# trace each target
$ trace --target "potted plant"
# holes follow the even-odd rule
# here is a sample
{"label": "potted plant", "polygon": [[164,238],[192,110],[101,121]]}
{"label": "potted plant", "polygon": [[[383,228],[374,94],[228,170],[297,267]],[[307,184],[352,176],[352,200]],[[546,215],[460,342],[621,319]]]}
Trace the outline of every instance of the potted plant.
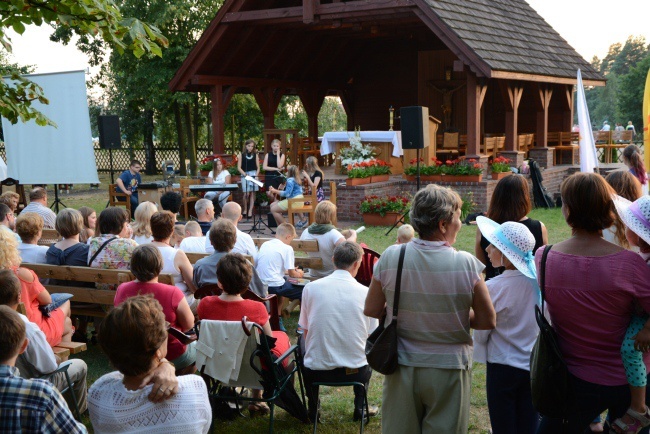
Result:
{"label": "potted plant", "polygon": [[201,176],[206,178],[209,174],[209,172],[213,170],[213,164],[214,156],[210,155],[201,160],[201,164],[199,166],[199,171]]}
{"label": "potted plant", "polygon": [[500,156],[493,159],[490,165],[492,176],[492,180],[498,180],[510,175],[512,172],[509,164],[510,160],[502,156]]}
{"label": "potted plant", "polygon": [[390,168],[391,166],[390,164],[382,160],[378,159],[374,159],[369,161],[369,170],[371,174],[371,183],[380,182],[385,182],[389,180],[389,176],[391,172]]}
{"label": "potted plant", "polygon": [[427,181],[433,182],[437,182],[442,181],[442,176],[444,171],[444,167],[441,161],[434,157],[431,165],[423,166],[421,169],[422,180]]}
{"label": "potted plant", "polygon": [[454,160],[447,160],[443,171],[446,176],[445,180],[451,182],[480,182],[482,178],[482,166],[474,159],[464,160],[466,159],[458,159]]}
{"label": "potted plant", "polygon": [[363,217],[365,225],[374,226],[388,226],[394,224],[405,211],[409,209],[410,205],[409,198],[404,196],[387,196],[381,197],[375,195],[365,197],[363,201],[359,204],[359,212]]}
{"label": "potted plant", "polygon": [[[413,158],[415,159],[410,160],[410,166],[406,167],[403,172],[403,176],[406,180],[410,182],[414,182],[416,181],[417,171],[417,158]],[[420,173],[422,176],[422,168],[425,167],[421,165],[420,168]],[[424,161],[421,157],[420,159],[420,163],[423,163]]]}
{"label": "potted plant", "polygon": [[364,161],[364,162],[348,164],[347,169],[347,176],[346,185],[351,186],[356,186],[370,183],[370,181],[372,174],[371,170],[369,168],[369,163]]}

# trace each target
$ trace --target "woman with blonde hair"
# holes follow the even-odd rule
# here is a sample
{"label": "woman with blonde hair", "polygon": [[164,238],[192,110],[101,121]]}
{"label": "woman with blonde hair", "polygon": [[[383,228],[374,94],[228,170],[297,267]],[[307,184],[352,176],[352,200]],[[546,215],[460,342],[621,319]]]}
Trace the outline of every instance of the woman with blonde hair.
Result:
{"label": "woman with blonde hair", "polygon": [[269,189],[271,187],[278,188],[282,182],[282,176],[281,172],[284,168],[285,162],[285,155],[282,154],[280,147],[281,143],[279,139],[274,139],[271,143],[271,151],[265,155],[263,162],[263,168],[265,172],[265,188]]}
{"label": "woman with blonde hair", "polygon": [[85,243],[90,238],[94,236],[95,234],[97,219],[97,214],[95,210],[91,208],[86,206],[82,206],[77,210],[81,213],[83,220],[83,227],[79,235],[79,241]]}
{"label": "woman with blonde hair", "polygon": [[42,264],[46,263],[46,253],[49,247],[38,245],[38,242],[41,238],[44,224],[44,220],[39,214],[30,212],[20,214],[16,220],[16,232],[21,238],[21,243],[19,243],[18,248],[21,257],[24,262],[31,263]]}
{"label": "woman with blonde hair", "polygon": [[133,238],[138,245],[149,243],[153,240],[150,223],[151,216],[158,211],[157,205],[152,202],[147,201],[139,204],[135,211],[135,222],[131,225],[133,232]]}
{"label": "woman with blonde hair", "polygon": [[[642,186],[638,179],[628,171],[619,170],[611,172],[607,175],[605,179],[610,186],[616,191],[616,194],[632,202],[643,196]],[[627,249],[639,251],[631,246],[625,236],[625,226],[617,215],[615,222],[611,227],[603,230],[603,239]]]}
{"label": "woman with blonde hair", "polygon": [[[268,190],[272,193],[277,194],[284,199],[280,201],[273,202],[271,205],[270,210],[274,217],[278,225],[278,226],[286,221],[285,220],[282,213],[288,210],[288,199],[297,198],[302,198],[303,194],[298,167],[294,165],[290,165],[287,169],[287,182],[284,190],[279,190],[273,187]],[[296,228],[303,228],[307,223],[307,219],[300,213],[300,221],[296,224]]]}
{"label": "woman with blonde hair", "polygon": [[323,187],[324,178],[323,173],[318,164],[317,158],[313,156],[310,156],[306,159],[305,168],[302,173],[302,177],[307,181],[312,194],[316,194],[317,200],[318,202],[322,202],[325,198]]}
{"label": "woman with blonde hair", "polygon": [[20,196],[19,194],[13,191],[8,191],[0,195],[0,202],[5,204],[15,213],[18,207]]}
{"label": "woman with blonde hair", "polygon": [[18,243],[11,231],[0,230],[0,269],[12,270],[21,282],[21,301],[24,303],[28,319],[37,325],[45,335],[47,341],[51,346],[55,346],[62,342],[70,342],[73,331],[70,315],[70,302],[66,301],[49,313],[49,317],[42,313],[39,307],[48,305],[53,302],[52,297],[39,281],[35,273],[31,270],[20,267],[21,259],[17,247]]}

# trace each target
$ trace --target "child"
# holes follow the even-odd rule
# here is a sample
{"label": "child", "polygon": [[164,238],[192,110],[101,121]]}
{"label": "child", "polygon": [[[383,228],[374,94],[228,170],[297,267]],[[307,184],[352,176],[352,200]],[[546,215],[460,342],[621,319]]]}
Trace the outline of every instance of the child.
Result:
{"label": "child", "polygon": [[[645,404],[647,376],[642,351],[646,351],[650,342],[650,331],[646,328],[650,323],[648,314],[644,312],[640,315],[634,315],[626,332],[621,349],[622,358],[631,392],[631,400],[630,407],[622,418],[617,419],[612,426],[612,432],[621,433],[637,433],[643,428],[650,425],[650,411]],[[650,196],[645,195],[633,202],[628,201],[618,196],[614,202],[619,216],[626,226],[626,237],[631,246],[638,246],[643,259],[650,265]]]}
{"label": "child", "polygon": [[257,152],[255,148],[256,145],[254,140],[248,139],[245,143],[241,153],[237,156],[238,162],[238,170],[242,177],[242,189],[244,194],[243,209],[243,214],[249,219],[252,217],[256,191],[258,191],[258,186],[254,183],[243,179],[246,176],[250,176],[256,179],[258,178],[260,170],[260,166]]}
{"label": "child", "polygon": [[635,145],[628,145],[623,151],[623,161],[633,175],[637,177],[642,186],[644,194],[648,194],[648,178],[645,167],[643,162],[643,158],[638,147]]}
{"label": "child", "polygon": [[311,156],[306,159],[305,168],[306,170],[302,172],[302,176],[307,182],[311,190],[312,194],[316,193],[317,202],[322,202],[325,198],[324,192],[322,186],[323,186],[324,178],[323,173],[318,164],[317,157]]}
{"label": "child", "polygon": [[181,244],[185,237],[185,225],[179,224],[175,224],[174,227],[174,231],[170,239],[170,245],[177,249],[179,249]]}
{"label": "child", "polygon": [[[277,227],[275,239],[263,243],[259,251],[256,262],[256,269],[263,283],[268,286],[268,293],[275,294],[279,297],[285,297],[292,300],[302,298],[302,286],[295,286],[283,278],[287,273],[289,277],[298,278],[303,277],[303,271],[295,268],[295,261],[293,248],[291,246],[291,241],[297,236],[294,227],[287,223],[282,223]],[[280,308],[283,303],[279,303]]]}
{"label": "child", "polygon": [[206,253],[206,236],[202,235],[202,230],[197,221],[188,221],[184,228],[185,232],[184,237],[180,244],[179,249],[187,253]]}
{"label": "child", "polygon": [[[287,182],[284,190],[279,190],[272,187],[268,190],[274,194],[278,194],[285,199],[278,202],[278,201],[272,203],[270,209],[276,221],[279,225],[285,222],[285,220],[282,213],[288,209],[288,199],[297,198],[303,198],[303,193],[298,168],[294,165],[290,165],[287,170],[288,170]],[[296,228],[302,229],[308,222],[307,218],[300,214],[300,221],[296,224]]]}
{"label": "child", "polygon": [[535,238],[528,228],[521,223],[506,222],[501,225],[483,216],[479,216],[476,221],[480,232],[490,243],[487,248],[488,257],[494,267],[506,267],[504,272],[486,282],[497,316],[497,323],[494,330],[484,331],[474,330],[474,355],[475,361],[487,363],[486,387],[489,414],[494,434],[531,434],[536,432],[538,423],[538,415],[533,406],[531,397],[529,364],[531,352],[538,333],[534,312],[534,307],[539,298],[539,291],[536,280],[536,271],[532,252],[535,245]]}
{"label": "child", "polygon": [[415,234],[414,229],[410,224],[404,224],[398,228],[397,233],[397,237],[396,244],[402,244],[410,242],[413,238]]}

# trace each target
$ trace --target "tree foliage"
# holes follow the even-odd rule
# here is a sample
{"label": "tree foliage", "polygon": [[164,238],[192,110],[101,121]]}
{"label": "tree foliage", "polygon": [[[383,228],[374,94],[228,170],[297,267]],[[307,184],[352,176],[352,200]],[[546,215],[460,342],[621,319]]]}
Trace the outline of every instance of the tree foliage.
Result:
{"label": "tree foliage", "polygon": [[[24,33],[27,26],[48,24],[60,29],[69,29],[85,37],[87,41],[95,39],[103,41],[118,53],[130,52],[138,58],[147,53],[158,56],[162,56],[162,48],[168,45],[167,40],[156,27],[132,17],[125,17],[112,0],[4,0],[0,4],[0,43],[9,53],[13,48],[6,32],[10,28],[20,35]],[[0,76],[0,114],[12,122],[33,120],[40,125],[52,124],[50,120],[32,106],[32,102],[38,101],[44,104],[48,102],[40,86],[20,76],[20,69],[13,67],[4,72],[9,78],[9,82]]]}

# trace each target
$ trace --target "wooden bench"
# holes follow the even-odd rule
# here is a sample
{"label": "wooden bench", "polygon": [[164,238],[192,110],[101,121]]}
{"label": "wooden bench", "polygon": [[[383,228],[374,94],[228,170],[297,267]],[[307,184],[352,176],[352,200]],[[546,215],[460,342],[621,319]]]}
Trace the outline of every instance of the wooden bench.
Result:
{"label": "wooden bench", "polygon": [[[24,263],[20,266],[33,270],[40,279],[52,279],[78,282],[95,283],[118,285],[135,279],[132,273],[126,270],[97,269],[97,268]],[[113,308],[114,303],[115,291],[67,285],[48,284],[44,287],[51,293],[68,293],[74,295],[71,301],[97,304],[101,305],[97,307],[78,306],[72,307],[72,314],[77,315],[99,317],[105,317],[107,312],[103,307]],[[160,283],[173,285],[173,277],[168,274],[162,274],[158,276]]]}
{"label": "wooden bench", "polygon": [[[62,360],[66,360],[70,354],[77,354],[87,349],[86,343],[78,342],[61,342],[56,347],[52,347],[54,354]],[[27,314],[25,306],[23,302],[20,302],[18,308],[18,312],[26,316]]]}
{"label": "wooden bench", "polygon": [[62,238],[58,232],[54,229],[42,229],[42,235],[38,242],[38,245],[45,246],[49,246],[61,240]]}

